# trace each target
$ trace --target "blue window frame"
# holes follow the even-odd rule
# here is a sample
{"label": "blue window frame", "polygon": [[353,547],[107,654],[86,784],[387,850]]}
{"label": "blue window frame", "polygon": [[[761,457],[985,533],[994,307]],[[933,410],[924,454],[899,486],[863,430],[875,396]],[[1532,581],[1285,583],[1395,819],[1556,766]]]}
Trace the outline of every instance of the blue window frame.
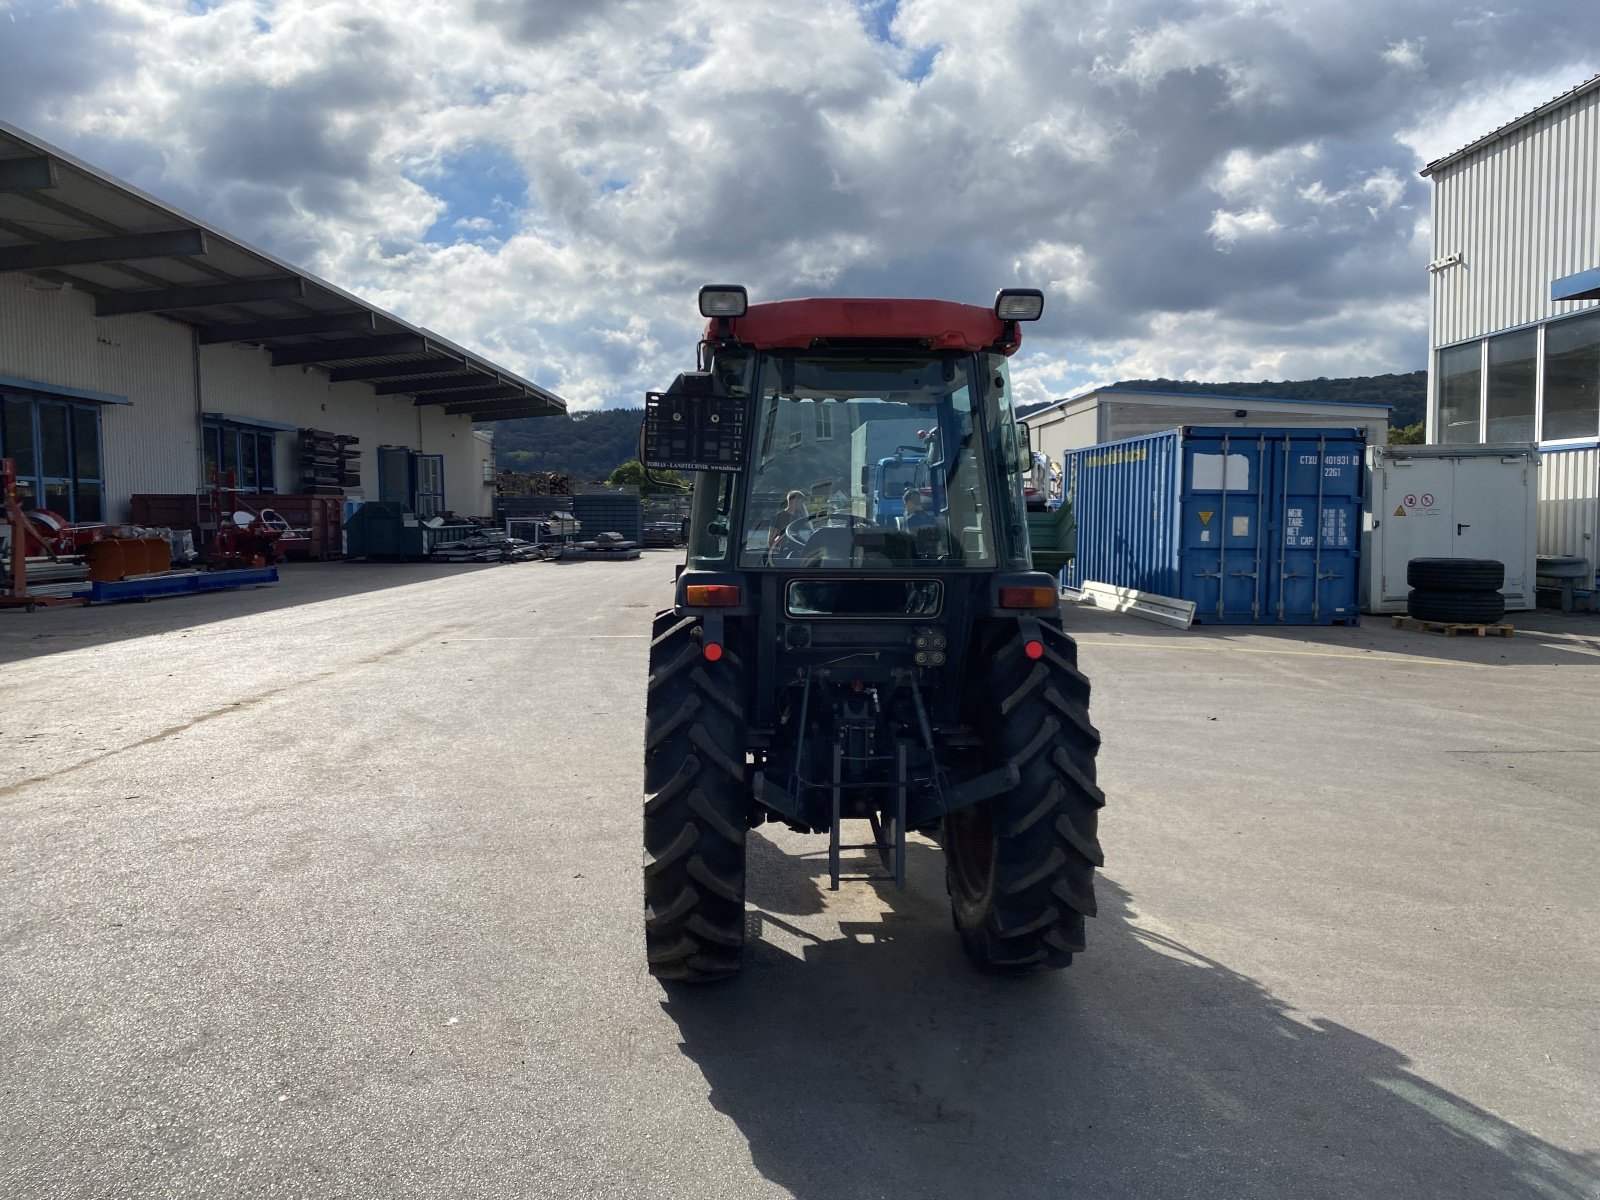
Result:
{"label": "blue window frame", "polygon": [[105,520],[104,483],[99,406],[0,390],[0,456],[12,458],[16,464],[19,494],[25,506],[46,509],[77,523]]}
{"label": "blue window frame", "polygon": [[215,480],[218,471],[234,473],[236,491],[243,493],[276,493],[275,472],[275,432],[257,427],[209,419],[203,422],[202,438],[205,460],[205,481],[208,486]]}

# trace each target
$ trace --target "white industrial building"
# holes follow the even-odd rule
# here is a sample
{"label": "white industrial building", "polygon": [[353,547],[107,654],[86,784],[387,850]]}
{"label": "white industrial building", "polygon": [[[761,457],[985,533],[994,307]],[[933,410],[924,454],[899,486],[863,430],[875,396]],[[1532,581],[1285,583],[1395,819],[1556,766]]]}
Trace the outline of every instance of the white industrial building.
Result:
{"label": "white industrial building", "polygon": [[1387,444],[1389,406],[1360,403],[1330,403],[1279,398],[1245,397],[1139,390],[1111,387],[1096,389],[1055,403],[1023,418],[1033,447],[1058,463],[1065,451],[1184,426],[1232,426],[1244,428],[1354,428],[1364,431],[1369,445]]}
{"label": "white industrial building", "polygon": [[[220,471],[233,473],[241,492],[300,493],[402,501],[420,514],[489,515],[493,500],[492,439],[473,423],[565,412],[562,399],[469,351],[199,222],[8,125],[0,123],[0,454],[15,461],[24,502],[78,521],[127,521],[132,495],[196,493]],[[312,467],[302,430],[335,436],[349,451],[338,468]]]}
{"label": "white industrial building", "polygon": [[1428,441],[1447,444],[1534,442],[1540,447],[1539,554],[1581,556],[1595,566],[1600,477],[1600,213],[1600,75],[1425,167],[1433,183]]}

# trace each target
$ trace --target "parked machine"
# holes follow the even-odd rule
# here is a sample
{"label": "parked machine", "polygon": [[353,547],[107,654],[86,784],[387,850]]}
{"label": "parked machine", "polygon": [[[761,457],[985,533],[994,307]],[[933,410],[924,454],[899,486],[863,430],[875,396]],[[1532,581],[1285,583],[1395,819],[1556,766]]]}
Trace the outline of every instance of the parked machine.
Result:
{"label": "parked machine", "polygon": [[[750,305],[742,286],[702,288],[699,311],[709,319],[696,371],[681,373],[666,392],[648,394],[642,456],[647,468],[694,472],[688,551],[672,608],[656,615],[650,658],[645,755],[645,930],[650,971],[662,979],[707,982],[738,971],[744,936],[746,830],[768,821],[828,837],[831,886],[846,878],[842,850],[875,851],[884,879],[904,884],[908,830],[933,835],[943,847],[955,926],[976,965],[996,972],[1066,966],[1084,946],[1084,919],[1094,913],[1093,869],[1101,863],[1095,759],[1099,737],[1088,717],[1089,686],[1062,626],[1055,579],[1031,570],[1021,484],[1033,462],[1012,410],[1007,361],[1020,344],[1019,323],[1041,316],[1042,293],[1008,288],[987,308],[937,301],[814,299]],[[876,421],[901,428],[912,414],[922,422],[927,505],[893,523],[881,520],[853,448]],[[865,821],[871,841],[845,845],[844,821]]]}

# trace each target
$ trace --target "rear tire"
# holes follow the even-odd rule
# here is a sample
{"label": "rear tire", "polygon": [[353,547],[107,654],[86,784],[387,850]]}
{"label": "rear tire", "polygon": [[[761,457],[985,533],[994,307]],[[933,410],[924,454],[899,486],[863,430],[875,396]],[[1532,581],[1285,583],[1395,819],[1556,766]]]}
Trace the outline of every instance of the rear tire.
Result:
{"label": "rear tire", "polygon": [[663,980],[706,982],[729,977],[740,970],[744,938],[745,850],[748,793],[738,659],[729,651],[716,663],[705,660],[695,618],[680,617],[669,610],[656,615],[650,661],[645,745],[644,886],[646,950],[650,973]]}
{"label": "rear tire", "polygon": [[1419,590],[1410,591],[1408,599],[1408,614],[1417,620],[1448,624],[1495,624],[1505,617],[1505,599],[1499,592]]}
{"label": "rear tire", "polygon": [[984,736],[993,766],[1014,762],[1021,773],[1016,788],[947,816],[942,832],[954,923],[967,953],[981,970],[1004,972],[1065,967],[1084,946],[1084,919],[1096,913],[1092,874],[1104,861],[1097,838],[1098,812],[1105,800],[1095,781],[1095,759],[1100,739],[1088,716],[1089,680],[1077,669],[1075,643],[1057,627],[1042,625],[1044,653],[1040,660],[1027,659],[1019,632],[1003,629],[977,646],[971,696],[985,698],[993,707],[971,714]]}

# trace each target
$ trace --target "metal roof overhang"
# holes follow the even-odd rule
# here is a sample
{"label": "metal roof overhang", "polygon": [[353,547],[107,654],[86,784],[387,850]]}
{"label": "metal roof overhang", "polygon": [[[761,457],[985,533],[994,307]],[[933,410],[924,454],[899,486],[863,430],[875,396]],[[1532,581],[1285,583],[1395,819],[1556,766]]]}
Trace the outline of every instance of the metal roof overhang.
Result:
{"label": "metal roof overhang", "polygon": [[[92,295],[97,317],[154,313],[195,326],[200,345],[243,342],[266,347],[274,367],[301,365],[325,370],[331,382],[365,382],[379,395],[415,396],[417,405],[442,405],[446,413],[473,415],[476,421],[565,414],[564,399],[432,332],[410,324],[314,276],[242,243],[0,120],[0,271],[18,271]],[[475,401],[495,400],[479,412]]]}

